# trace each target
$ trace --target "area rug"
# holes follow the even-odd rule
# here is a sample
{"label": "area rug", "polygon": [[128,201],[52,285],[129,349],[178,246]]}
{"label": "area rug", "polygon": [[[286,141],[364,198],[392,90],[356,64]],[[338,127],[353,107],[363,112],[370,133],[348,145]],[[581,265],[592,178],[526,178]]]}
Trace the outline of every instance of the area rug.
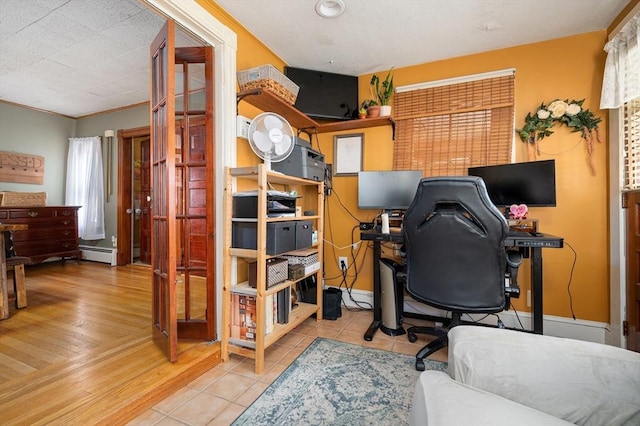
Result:
{"label": "area rug", "polygon": [[[399,425],[408,424],[415,384],[419,374],[414,367],[415,357],[322,338],[317,338],[263,393],[259,398],[239,416],[232,425]],[[448,364],[426,359],[426,370],[446,370]]]}

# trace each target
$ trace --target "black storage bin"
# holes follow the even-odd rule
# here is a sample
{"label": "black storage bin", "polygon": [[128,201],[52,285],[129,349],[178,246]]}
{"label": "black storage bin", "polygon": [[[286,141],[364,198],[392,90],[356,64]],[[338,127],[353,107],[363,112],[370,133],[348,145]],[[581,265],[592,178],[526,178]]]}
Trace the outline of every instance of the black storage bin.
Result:
{"label": "black storage bin", "polygon": [[323,319],[328,320],[336,320],[341,317],[341,311],[342,291],[338,288],[333,287],[329,287],[323,290]]}
{"label": "black storage bin", "polygon": [[300,298],[302,302],[312,304],[317,304],[317,282],[315,274],[304,279],[299,282]]}
{"label": "black storage bin", "polygon": [[297,221],[296,224],[296,250],[306,248],[312,246],[312,236],[313,230],[311,221]]}
{"label": "black storage bin", "polygon": [[[269,255],[275,255],[295,250],[296,248],[296,236],[295,238],[296,229],[294,220],[285,222],[267,223],[266,252]],[[232,247],[236,248],[257,249],[257,223],[253,222],[233,222],[232,227]]]}

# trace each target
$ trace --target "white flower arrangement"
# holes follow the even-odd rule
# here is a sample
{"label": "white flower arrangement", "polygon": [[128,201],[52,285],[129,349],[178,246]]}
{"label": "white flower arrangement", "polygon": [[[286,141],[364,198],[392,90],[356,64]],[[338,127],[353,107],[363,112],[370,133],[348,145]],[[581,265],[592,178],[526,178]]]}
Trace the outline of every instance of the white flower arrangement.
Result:
{"label": "white flower arrangement", "polygon": [[584,99],[578,101],[574,100],[570,101],[557,99],[546,105],[543,102],[534,114],[528,113],[525,119],[525,124],[522,129],[517,129],[518,134],[523,142],[531,143],[536,145],[536,152],[539,154],[538,142],[554,132],[550,129],[557,124],[564,124],[572,128],[572,132],[581,132],[581,136],[586,142],[586,147],[592,174],[595,175],[595,168],[592,157],[594,149],[594,141],[601,142],[598,130],[598,125],[601,121],[601,117],[597,117],[590,111],[582,107]]}

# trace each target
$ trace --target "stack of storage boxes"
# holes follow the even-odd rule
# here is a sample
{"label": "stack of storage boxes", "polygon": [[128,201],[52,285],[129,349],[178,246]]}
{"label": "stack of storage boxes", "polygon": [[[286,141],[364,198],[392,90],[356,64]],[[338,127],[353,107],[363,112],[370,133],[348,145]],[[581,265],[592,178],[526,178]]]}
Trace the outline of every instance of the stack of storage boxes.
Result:
{"label": "stack of storage boxes", "polygon": [[[291,251],[306,248],[312,246],[312,236],[313,230],[312,221],[303,220],[267,222],[267,244],[266,251],[268,255],[272,256]],[[233,198],[233,214],[234,220],[232,226],[232,248],[257,249],[257,217],[258,207],[257,194],[254,190],[249,192],[236,194]],[[269,191],[267,198],[267,216],[272,217],[295,217],[296,196]],[[243,221],[237,219],[248,219]]]}

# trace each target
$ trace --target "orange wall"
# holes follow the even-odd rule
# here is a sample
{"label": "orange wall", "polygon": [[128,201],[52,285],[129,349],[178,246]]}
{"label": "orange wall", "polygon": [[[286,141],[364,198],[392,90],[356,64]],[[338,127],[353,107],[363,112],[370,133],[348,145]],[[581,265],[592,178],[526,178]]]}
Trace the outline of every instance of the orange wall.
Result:
{"label": "orange wall", "polygon": [[[395,85],[399,86],[509,68],[516,69],[516,127],[522,127],[526,112],[534,112],[541,102],[547,103],[555,99],[586,99],[584,105],[603,119],[600,128],[602,142],[595,147],[596,176],[591,176],[583,142],[577,134],[557,126],[553,135],[541,142],[542,155],[535,157],[532,149],[516,138],[516,160],[556,159],[557,208],[531,208],[530,217],[539,219],[540,231],[561,236],[578,253],[570,288],[576,319],[609,322],[609,285],[608,258],[609,246],[607,212],[608,199],[607,186],[608,166],[607,113],[598,109],[605,56],[603,49],[606,38],[606,30],[581,35],[403,68],[395,69]],[[370,220],[376,212],[357,210],[357,177],[334,177],[334,194],[328,197],[325,212],[325,238],[333,244],[325,244],[325,277],[327,285],[340,285],[337,256],[351,256],[350,249],[338,249],[352,244],[351,234],[358,242],[358,232],[351,229],[359,223],[341,207],[342,202],[358,220]],[[572,249],[544,249],[544,312],[549,315],[571,317],[568,289],[574,257]],[[281,70],[285,63],[210,0],[197,0],[214,16],[238,34],[237,70],[269,63]],[[341,132],[345,134],[364,133],[363,170],[391,169],[393,140],[390,125],[361,131]],[[349,285],[355,280],[354,288],[368,291],[372,289],[371,250],[363,247],[357,258],[358,278],[350,274]],[[325,154],[327,163],[333,163],[333,134],[322,134],[312,141],[315,148]],[[517,309],[526,311],[526,292],[530,289],[529,264],[525,261],[520,277],[523,298],[513,301]],[[238,165],[254,164],[258,161],[244,140],[238,139]],[[251,118],[260,112],[242,101],[239,106],[239,113]],[[360,77],[361,100],[367,97],[370,74]]]}
{"label": "orange wall", "polygon": [[[609,247],[607,209],[608,198],[607,185],[608,168],[607,113],[599,109],[601,84],[605,58],[603,47],[606,40],[606,31],[600,31],[586,34],[430,63],[395,70],[394,82],[398,86],[510,68],[516,69],[516,128],[522,127],[527,112],[534,112],[541,102],[547,103],[555,99],[586,99],[584,105],[603,119],[600,129],[602,143],[596,145],[595,154],[596,176],[591,175],[586,156],[584,142],[577,133],[571,133],[564,127],[554,127],[554,134],[540,143],[542,155],[535,157],[532,146],[522,143],[516,135],[516,161],[556,159],[557,208],[531,208],[530,217],[539,219],[540,231],[564,237],[568,246],[563,249],[544,249],[544,312],[549,315],[572,317],[568,289],[574,256],[568,244],[577,252],[577,258],[570,287],[574,313],[578,319],[609,322],[609,284],[608,255]],[[390,129],[365,130],[364,155],[364,170],[390,169],[393,143]],[[350,231],[355,222],[342,212],[336,199],[332,195],[328,203],[331,214],[326,223],[332,227],[335,246],[342,247],[350,244]],[[355,177],[334,177],[334,187],[342,202],[359,218],[366,220],[373,213],[357,210],[357,183]],[[365,290],[371,290],[371,251],[370,249],[354,287]],[[513,302],[517,309],[526,311],[526,292],[530,289],[529,264],[527,259],[521,272],[521,289],[524,297]],[[320,141],[324,152],[332,159],[332,135],[320,135]],[[327,276],[335,275],[333,254],[327,247],[325,254]],[[370,75],[360,78],[360,93],[366,97]],[[336,252],[336,256],[348,255],[347,251]]]}

